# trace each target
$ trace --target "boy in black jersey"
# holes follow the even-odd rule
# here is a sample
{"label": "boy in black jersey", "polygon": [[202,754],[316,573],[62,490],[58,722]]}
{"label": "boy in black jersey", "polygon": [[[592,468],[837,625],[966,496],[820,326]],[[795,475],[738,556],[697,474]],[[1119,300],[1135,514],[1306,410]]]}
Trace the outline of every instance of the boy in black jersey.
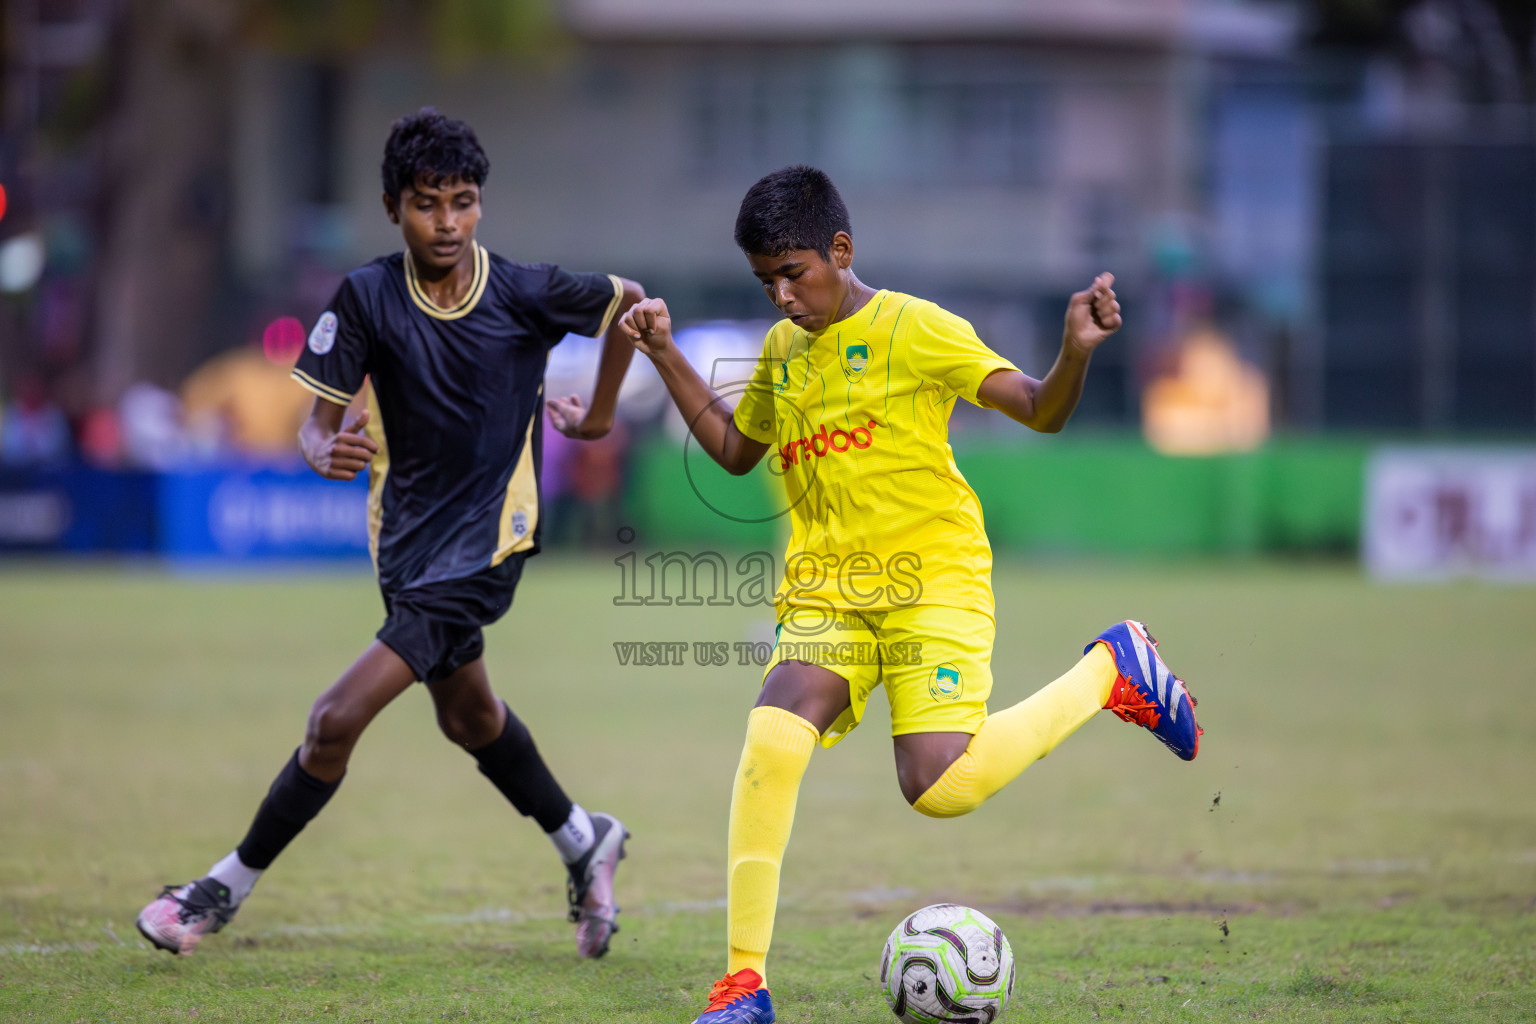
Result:
{"label": "boy in black jersey", "polygon": [[[292,376],[318,397],[299,438],[306,461],[326,479],[349,480],[369,468],[369,528],[375,566],[387,614],[376,640],[312,706],[303,743],[279,773],[242,843],[198,881],[166,889],[138,915],[137,927],[156,947],[189,955],[202,937],[228,922],[259,876],[336,791],[355,743],[374,716],[418,679],[428,685],[443,733],[474,756],[483,772],[522,814],[537,819],[568,867],[570,913],[582,957],[602,956],[615,929],[612,879],[628,833],[610,814],[589,814],[566,796],[542,760],[526,727],[491,691],[484,668],[482,628],[507,612],[525,559],[539,551],[541,438],[544,372],[549,349],[567,333],[605,336],[591,408],[572,395],[547,402],[552,422],[567,436],[589,440],[607,434],[633,346],[616,326],[617,316],[644,295],[638,284],[609,274],[575,274],[547,264],[521,265],[490,254],[474,241],[488,162],[471,128],[427,108],[394,124],[382,167],[386,212],[401,227],[407,251],[378,259],[350,274],[314,328]],[[361,390],[367,405],[346,423],[345,412]]]}

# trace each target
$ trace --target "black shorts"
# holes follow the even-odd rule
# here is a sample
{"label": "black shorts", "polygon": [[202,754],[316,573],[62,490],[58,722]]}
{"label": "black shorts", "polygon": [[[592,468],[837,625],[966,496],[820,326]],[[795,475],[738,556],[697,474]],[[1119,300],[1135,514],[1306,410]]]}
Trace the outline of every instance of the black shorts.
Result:
{"label": "black shorts", "polygon": [[484,649],[482,627],[498,620],[509,610],[526,555],[520,553],[511,555],[499,565],[471,577],[433,582],[383,591],[387,618],[376,636],[404,660],[422,683],[433,683],[448,677],[460,668],[480,658]]}

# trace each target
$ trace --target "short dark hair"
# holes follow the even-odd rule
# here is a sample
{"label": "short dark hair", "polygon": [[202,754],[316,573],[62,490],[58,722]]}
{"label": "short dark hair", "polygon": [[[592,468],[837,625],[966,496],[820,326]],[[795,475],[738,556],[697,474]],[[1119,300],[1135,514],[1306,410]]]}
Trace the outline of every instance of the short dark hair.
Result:
{"label": "short dark hair", "polygon": [[404,116],[395,122],[387,142],[381,171],[384,190],[388,195],[398,198],[406,187],[414,187],[418,181],[430,187],[455,178],[481,186],[488,175],[489,162],[474,132],[466,123],[446,117],[431,107],[424,107],[415,113]]}
{"label": "short dark hair", "polygon": [[780,256],[797,249],[814,249],[825,259],[829,258],[833,237],[839,230],[851,234],[851,221],[843,199],[827,174],[811,166],[797,165],[776,171],[762,178],[749,189],[741,204],[735,226],[734,239],[739,248],[749,255]]}

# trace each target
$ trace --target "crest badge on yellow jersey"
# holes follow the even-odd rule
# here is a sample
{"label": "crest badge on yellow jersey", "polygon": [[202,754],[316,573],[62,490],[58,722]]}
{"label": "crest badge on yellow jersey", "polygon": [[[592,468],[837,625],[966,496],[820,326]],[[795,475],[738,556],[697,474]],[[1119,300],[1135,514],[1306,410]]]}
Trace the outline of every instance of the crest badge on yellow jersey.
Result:
{"label": "crest badge on yellow jersey", "polygon": [[861,343],[847,345],[844,351],[843,368],[845,375],[850,382],[856,381],[862,378],[868,365],[869,357],[868,345]]}

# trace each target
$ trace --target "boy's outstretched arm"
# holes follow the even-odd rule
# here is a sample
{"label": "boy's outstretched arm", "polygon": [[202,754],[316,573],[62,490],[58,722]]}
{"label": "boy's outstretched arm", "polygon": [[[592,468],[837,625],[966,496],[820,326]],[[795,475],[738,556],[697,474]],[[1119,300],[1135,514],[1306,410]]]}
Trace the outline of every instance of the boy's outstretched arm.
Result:
{"label": "boy's outstretched arm", "polygon": [[663,299],[651,298],[636,303],[620,319],[620,326],[636,348],[650,357],[677,407],[700,445],[717,463],[734,475],[746,475],[761,459],[770,445],[745,437],[735,425],[732,412],[703,380],[673,343],[670,327],[670,316]]}
{"label": "boy's outstretched arm", "polygon": [[350,481],[369,464],[378,451],[378,445],[363,433],[369,418],[369,411],[364,407],[352,421],[342,425],[346,407],[325,399],[316,398],[311,415],[300,428],[299,437],[300,447],[305,460],[315,472],[327,479]]}
{"label": "boy's outstretched arm", "polygon": [[[604,334],[591,407],[585,409],[579,396],[573,395],[548,400],[547,406],[552,424],[563,434],[576,439],[591,440],[605,436],[612,428],[616,412],[618,394],[634,352],[630,337],[620,326],[618,315]],[[623,288],[617,313],[622,315],[636,302],[645,298],[644,288],[634,281],[620,278]]]}
{"label": "boy's outstretched arm", "polygon": [[1062,348],[1052,368],[1043,380],[1037,380],[1015,371],[1001,370],[988,376],[977,391],[981,402],[1038,431],[1052,433],[1060,431],[1078,405],[1091,356],[1095,349],[1122,325],[1120,308],[1112,287],[1114,280],[1112,273],[1099,274],[1089,289],[1072,295],[1067,308]]}

